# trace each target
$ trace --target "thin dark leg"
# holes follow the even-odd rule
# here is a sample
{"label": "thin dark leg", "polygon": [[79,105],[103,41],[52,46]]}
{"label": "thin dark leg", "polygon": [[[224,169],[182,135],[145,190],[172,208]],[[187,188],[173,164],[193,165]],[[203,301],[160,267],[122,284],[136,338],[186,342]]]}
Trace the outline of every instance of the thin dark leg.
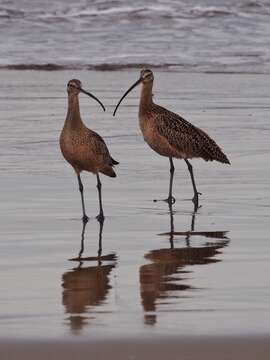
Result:
{"label": "thin dark leg", "polygon": [[169,204],[174,204],[176,200],[175,199],[172,195],[173,179],[175,169],[174,167],[173,160],[170,156],[169,161],[170,159],[170,179],[169,190],[169,194],[168,199],[167,199]]}
{"label": "thin dark leg", "polygon": [[173,178],[174,174],[174,170],[175,170],[172,158],[170,156],[169,161],[170,159],[170,176],[169,193],[168,198],[163,200],[152,200],[155,202],[160,201],[164,201],[168,203],[169,204],[174,204],[176,200],[175,199],[172,195]]}
{"label": "thin dark leg", "polygon": [[197,190],[194,178],[192,165],[190,163],[186,158],[185,161],[188,167],[189,172],[191,177],[192,183],[194,194],[194,196],[192,200],[194,204],[194,211],[196,212],[198,210],[199,204],[199,193],[201,196],[201,193],[197,191]]}
{"label": "thin dark leg", "polygon": [[102,186],[99,176],[98,172],[97,174],[97,185],[99,200],[99,209],[100,209],[98,217],[97,215],[97,220],[101,222],[105,221],[104,220],[104,214],[102,204],[102,197],[101,190]]}
{"label": "thin dark leg", "polygon": [[82,208],[83,214],[82,221],[86,223],[89,219],[87,215],[86,216],[85,207],[83,191],[83,185],[81,179],[80,174],[77,175],[79,186],[79,190],[81,194]]}

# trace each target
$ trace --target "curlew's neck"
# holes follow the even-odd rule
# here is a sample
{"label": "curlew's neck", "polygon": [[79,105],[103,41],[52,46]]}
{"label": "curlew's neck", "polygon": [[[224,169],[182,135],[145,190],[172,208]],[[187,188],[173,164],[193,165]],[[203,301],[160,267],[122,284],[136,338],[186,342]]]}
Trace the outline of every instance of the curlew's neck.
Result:
{"label": "curlew's neck", "polygon": [[142,87],[140,99],[139,113],[142,114],[148,111],[153,103],[152,98],[153,97],[152,90],[153,86],[153,82],[149,82],[144,84],[143,83]]}
{"label": "curlew's neck", "polygon": [[83,125],[80,114],[79,99],[77,94],[68,94],[68,109],[65,123],[65,127],[76,128],[80,127]]}

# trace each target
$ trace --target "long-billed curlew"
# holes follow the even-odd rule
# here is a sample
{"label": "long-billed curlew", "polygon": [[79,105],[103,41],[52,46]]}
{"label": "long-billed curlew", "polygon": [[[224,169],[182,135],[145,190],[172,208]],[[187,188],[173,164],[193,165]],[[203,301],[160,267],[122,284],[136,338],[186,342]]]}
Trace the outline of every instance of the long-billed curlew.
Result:
{"label": "long-billed curlew", "polygon": [[197,190],[194,178],[192,166],[188,159],[199,157],[207,161],[211,161],[215,160],[224,163],[230,164],[228,159],[214,140],[209,137],[203,130],[193,125],[177,114],[170,111],[154,103],[152,97],[152,91],[154,76],[152,70],[145,69],[140,72],[140,77],[125,93],[118,102],[113,114],[114,116],[121,102],[131,90],[141,83],[143,84],[140,98],[139,113],[139,120],[140,126],[144,139],[152,149],[161,155],[169,158],[170,164],[170,178],[169,193],[167,202],[174,203],[175,199],[172,195],[172,190],[174,170],[173,158],[185,159],[191,178],[194,194],[193,201],[196,212],[198,208],[199,200],[198,194],[200,194]]}
{"label": "long-billed curlew", "polygon": [[74,79],[69,81],[67,85],[68,99],[68,109],[66,119],[60,137],[60,146],[63,156],[73,167],[77,175],[81,196],[83,216],[82,220],[87,223],[88,219],[85,211],[85,207],[83,191],[83,186],[80,175],[81,171],[86,171],[91,172],[97,176],[97,186],[99,198],[99,214],[96,218],[100,221],[103,221],[104,217],[102,204],[100,173],[104,174],[111,177],[117,177],[112,167],[118,163],[111,156],[105,143],[101,136],[86,127],[83,122],[80,115],[79,101],[78,96],[80,92],[84,93],[97,101],[105,112],[105,108],[101,102],[92,94],[82,89],[80,80]]}

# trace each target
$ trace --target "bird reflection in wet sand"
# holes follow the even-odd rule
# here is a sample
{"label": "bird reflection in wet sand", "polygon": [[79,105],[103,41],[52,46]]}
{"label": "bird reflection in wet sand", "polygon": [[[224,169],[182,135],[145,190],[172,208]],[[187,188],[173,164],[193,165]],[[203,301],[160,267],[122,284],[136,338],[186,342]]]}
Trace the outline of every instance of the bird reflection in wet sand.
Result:
{"label": "bird reflection in wet sand", "polygon": [[[205,232],[194,231],[196,212],[192,214],[191,228],[187,231],[177,232],[174,229],[174,216],[172,204],[169,204],[170,224],[170,231],[159,235],[169,236],[170,244],[170,248],[157,249],[149,252],[144,257],[152,262],[140,267],[140,288],[142,303],[145,313],[144,320],[146,325],[154,325],[157,320],[155,311],[158,304],[164,303],[164,299],[175,299],[190,296],[186,291],[193,288],[185,282],[188,271],[184,270],[185,266],[196,265],[203,265],[222,261],[216,258],[216,255],[220,254],[220,250],[229,244],[229,240],[226,235],[227,231],[203,231]],[[202,245],[194,247],[190,246],[191,238],[195,236],[200,236],[204,238],[212,238],[214,241],[204,241]],[[175,248],[174,239],[175,235],[180,236],[184,236],[185,240],[185,247]]]}
{"label": "bird reflection in wet sand", "polygon": [[[70,315],[68,321],[72,331],[75,334],[79,334],[84,326],[88,324],[91,317],[91,310],[95,307],[102,305],[106,299],[111,288],[109,276],[116,263],[116,254],[102,255],[102,240],[103,222],[99,222],[99,231],[98,254],[96,257],[82,257],[84,250],[84,240],[86,227],[86,223],[83,223],[81,238],[81,248],[78,257],[69,260],[78,261],[79,266],[63,274],[62,279],[62,285],[63,289],[62,298],[62,302],[65,308],[66,313]],[[89,261],[98,262],[93,266],[82,267],[85,261]]]}

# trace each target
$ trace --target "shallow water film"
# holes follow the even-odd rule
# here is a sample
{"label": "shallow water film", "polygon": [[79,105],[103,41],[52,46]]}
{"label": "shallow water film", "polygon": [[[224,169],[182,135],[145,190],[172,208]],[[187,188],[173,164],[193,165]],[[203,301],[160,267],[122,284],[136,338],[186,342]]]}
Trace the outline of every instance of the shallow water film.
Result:
{"label": "shallow water film", "polygon": [[[164,336],[173,337],[204,335],[270,335],[269,277],[269,204],[270,200],[269,169],[269,79],[268,75],[198,74],[155,72],[154,97],[156,102],[180,114],[189,121],[205,130],[223,149],[231,161],[231,166],[200,160],[192,161],[200,197],[200,208],[194,214],[192,200],[193,192],[186,164],[180,160],[175,160],[175,176],[173,192],[177,202],[170,208],[165,202],[152,202],[167,197],[169,182],[169,161],[153,152],[143,140],[138,125],[137,113],[139,92],[135,89],[125,100],[119,109],[116,118],[111,117],[114,107],[121,95],[138,77],[138,71],[106,72],[87,71],[57,72],[11,71],[1,70],[0,102],[1,116],[0,150],[1,156],[1,184],[0,299],[0,334],[2,338],[25,339],[65,339],[79,335],[87,339],[103,339]],[[73,77],[79,78],[86,90],[90,90],[102,100],[108,110],[104,114],[98,104],[81,94],[80,99],[82,117],[87,125],[104,137],[113,157],[121,163],[116,167],[117,179],[102,177],[105,220],[102,227],[95,217],[99,211],[95,177],[85,172],[82,176],[85,187],[86,207],[90,220],[84,227],[81,221],[81,206],[76,177],[71,167],[63,159],[59,149],[58,139],[66,114],[66,82]]]}

